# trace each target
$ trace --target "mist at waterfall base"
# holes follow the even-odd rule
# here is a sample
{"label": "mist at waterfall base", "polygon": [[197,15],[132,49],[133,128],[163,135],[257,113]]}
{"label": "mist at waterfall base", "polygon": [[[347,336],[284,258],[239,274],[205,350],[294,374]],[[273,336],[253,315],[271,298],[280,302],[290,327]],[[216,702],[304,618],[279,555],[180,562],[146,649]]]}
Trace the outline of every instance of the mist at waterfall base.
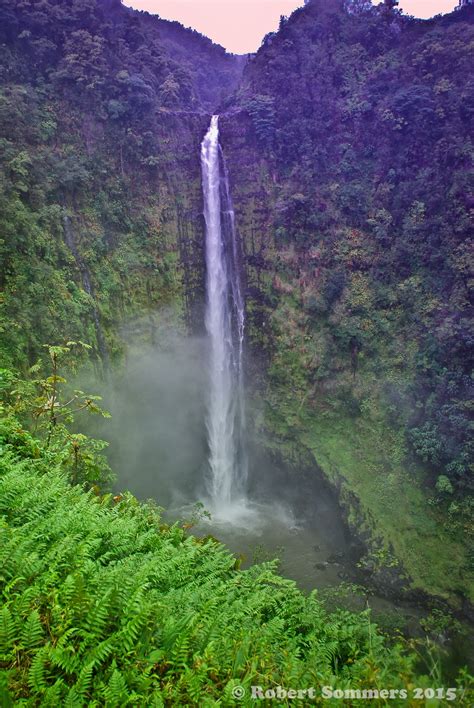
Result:
{"label": "mist at waterfall base", "polygon": [[[93,427],[84,432],[109,441],[108,457],[116,478],[113,491],[118,494],[129,491],[141,500],[152,500],[163,509],[164,521],[182,523],[193,519],[195,503],[200,502],[209,510],[206,479],[209,473],[206,416],[208,385],[207,376],[207,339],[183,336],[167,326],[156,326],[156,345],[137,344],[137,339],[145,338],[147,323],[129,322],[121,336],[128,344],[127,357],[123,367],[114,371],[106,385],[82,381],[77,384],[84,390],[98,391],[103,397],[103,406],[113,414],[109,420],[90,419]],[[204,517],[189,532],[195,535],[211,535],[223,542],[231,551],[242,558],[242,568],[254,563],[276,558],[280,559],[279,572],[284,576],[293,579],[303,591],[338,588],[342,582],[364,584],[364,579],[356,566],[361,553],[347,531],[336,497],[317,468],[303,469],[286,465],[264,446],[256,421],[261,419],[260,403],[253,390],[247,397],[248,425],[248,474],[247,497],[253,511],[238,525]],[[420,610],[406,603],[402,604],[370,595],[370,607],[417,633]],[[364,593],[356,592],[344,601],[353,609],[363,609],[368,601]],[[165,311],[154,315],[158,323],[170,319]]]}
{"label": "mist at waterfall base", "polygon": [[[103,388],[104,404],[113,418],[93,433],[111,442],[109,460],[117,476],[116,493],[128,490],[142,500],[152,499],[162,508],[165,521],[193,521],[193,535],[213,535],[243,559],[243,567],[257,561],[279,557],[281,574],[294,579],[303,590],[338,586],[343,581],[365,583],[356,563],[362,551],[350,537],[335,495],[316,466],[308,470],[288,466],[265,445],[265,432],[259,428],[258,393],[247,400],[243,374],[244,309],[238,271],[235,225],[225,162],[218,140],[218,120],[214,117],[202,145],[203,186],[206,228],[207,301],[203,305],[207,335],[199,339],[179,333],[173,312],[156,312],[141,322],[129,322],[121,334],[127,353],[126,361]],[[382,613],[389,612],[397,623],[418,633],[419,610],[408,603],[394,604],[385,598],[371,596],[370,607]],[[354,610],[369,601],[359,590],[346,599]],[[201,514],[196,523],[195,502],[211,512],[210,518]],[[148,340],[158,344],[138,344]]]}
{"label": "mist at waterfall base", "polygon": [[[165,519],[185,521],[193,518],[196,501],[212,514],[210,520],[204,516],[191,532],[205,535],[210,533],[224,542],[232,551],[245,557],[245,564],[264,558],[281,558],[283,573],[307,589],[339,584],[342,579],[353,579],[353,552],[337,501],[316,470],[305,470],[290,468],[267,451],[256,436],[254,422],[259,416],[259,401],[253,397],[247,404],[249,419],[247,445],[248,455],[247,512],[235,519],[213,514],[209,496],[209,454],[206,415],[208,396],[208,338],[186,337],[165,326],[157,332],[157,346],[137,345],[135,334],[143,329],[143,322],[129,324],[122,336],[130,338],[128,354],[124,365],[100,391],[104,406],[113,416],[96,427],[99,419],[94,419],[94,435],[109,441],[108,458],[117,478],[114,489],[118,494],[128,490],[142,500],[152,499],[165,510]],[[157,322],[166,319],[166,313],[157,313]],[[85,390],[93,389],[82,382]]]}
{"label": "mist at waterfall base", "polygon": [[[318,580],[316,571],[324,570],[324,580],[339,581],[343,572],[341,562],[348,554],[346,533],[336,500],[320,477],[317,484],[315,474],[289,469],[264,452],[262,445],[248,435],[244,369],[245,304],[242,280],[242,254],[237,232],[225,158],[219,139],[219,117],[214,115],[202,142],[201,157],[206,269],[206,298],[203,306],[206,335],[199,339],[179,335],[173,326],[166,327],[165,313],[156,313],[155,321],[162,323],[152,338],[159,346],[137,349],[133,323],[129,327],[130,346],[126,369],[107,397],[112,414],[112,426],[106,436],[113,441],[111,462],[119,477],[119,489],[127,488],[141,498],[151,497],[167,509],[167,517],[174,519],[194,517],[193,504],[199,501],[210,516],[202,514],[196,533],[214,533],[234,551],[250,556],[257,546],[265,553],[282,555],[282,547],[290,550],[288,574],[313,587]],[[253,399],[254,417],[258,401]],[[125,328],[122,338],[128,338]]]}

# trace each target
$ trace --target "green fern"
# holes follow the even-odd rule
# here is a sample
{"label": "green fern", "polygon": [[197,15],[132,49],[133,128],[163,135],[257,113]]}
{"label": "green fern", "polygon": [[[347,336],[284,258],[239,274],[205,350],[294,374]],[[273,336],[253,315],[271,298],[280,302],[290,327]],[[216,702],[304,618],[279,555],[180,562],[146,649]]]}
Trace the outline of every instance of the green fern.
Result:
{"label": "green fern", "polygon": [[14,645],[16,634],[16,622],[8,606],[4,606],[0,611],[0,656],[7,657],[12,652]]}
{"label": "green fern", "polygon": [[128,700],[128,694],[127,685],[124,678],[118,670],[114,668],[107,687],[104,693],[105,693],[106,705],[110,708],[118,708],[127,704]]}
{"label": "green fern", "polygon": [[28,617],[23,626],[20,637],[21,637],[20,642],[22,648],[27,651],[39,645],[42,641],[44,637],[44,633],[39,614],[37,610],[33,610]]}
{"label": "green fern", "polygon": [[28,674],[28,685],[34,693],[43,693],[48,687],[46,679],[46,664],[48,652],[46,648],[43,647],[37,651],[30,666]]}
{"label": "green fern", "polygon": [[10,692],[9,687],[9,682],[10,672],[4,670],[0,670],[0,705],[4,708],[13,708],[14,704],[13,698]]}
{"label": "green fern", "polygon": [[[0,650],[6,678],[0,685],[6,700],[23,701],[23,705],[59,706],[93,706],[233,705],[231,692],[234,685],[301,685],[366,686],[375,670],[394,689],[414,680],[415,658],[396,646],[388,647],[372,624],[369,638],[367,615],[338,611],[329,615],[315,594],[304,597],[293,582],[276,576],[273,562],[236,572],[234,557],[215,541],[202,542],[187,536],[178,525],[161,526],[156,510],[140,504],[128,494],[116,505],[69,486],[66,478],[54,468],[50,453],[48,459],[18,462],[0,457],[0,505],[4,518],[0,530],[3,542],[0,546],[2,608],[0,612]],[[428,685],[429,677],[417,676],[416,685]]]}
{"label": "green fern", "polygon": [[86,695],[89,691],[91,687],[93,677],[94,667],[94,663],[92,662],[85,665],[81,670],[77,681],[73,687],[76,695],[82,700],[86,700]]}

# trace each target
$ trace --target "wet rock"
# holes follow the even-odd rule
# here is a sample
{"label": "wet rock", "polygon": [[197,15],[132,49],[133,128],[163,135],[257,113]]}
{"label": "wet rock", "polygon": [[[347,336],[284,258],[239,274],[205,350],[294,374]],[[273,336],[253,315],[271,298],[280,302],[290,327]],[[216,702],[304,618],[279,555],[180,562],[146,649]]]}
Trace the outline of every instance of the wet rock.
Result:
{"label": "wet rock", "polygon": [[370,575],[374,574],[375,570],[376,570],[374,562],[368,559],[362,559],[359,564],[359,567],[362,574],[366,575]]}
{"label": "wet rock", "polygon": [[341,564],[344,560],[345,556],[343,552],[337,552],[332,554],[327,558],[327,562],[330,564]]}

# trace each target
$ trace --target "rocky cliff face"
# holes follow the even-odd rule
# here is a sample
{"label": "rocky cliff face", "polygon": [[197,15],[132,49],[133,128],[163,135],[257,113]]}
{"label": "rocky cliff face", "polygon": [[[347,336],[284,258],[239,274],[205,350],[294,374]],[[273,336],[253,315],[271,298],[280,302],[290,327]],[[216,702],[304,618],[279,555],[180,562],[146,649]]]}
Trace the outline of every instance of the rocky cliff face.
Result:
{"label": "rocky cliff face", "polygon": [[[249,63],[238,95],[221,120],[223,145],[229,167],[238,226],[246,257],[248,329],[254,372],[267,406],[264,426],[293,459],[307,450],[348,499],[355,494],[354,518],[379,538],[374,545],[375,555],[401,559],[416,587],[453,598],[453,592],[468,593],[470,566],[454,510],[467,520],[470,506],[468,459],[472,458],[467,417],[469,353],[467,330],[470,313],[465,266],[472,225],[472,125],[465,123],[474,96],[467,63],[474,32],[472,11],[428,22],[411,21],[396,12],[313,2],[292,16]],[[404,499],[399,509],[390,502],[394,499]]]}
{"label": "rocky cliff face", "polygon": [[472,184],[474,92],[469,61],[474,32],[472,7],[431,22],[412,21],[386,6],[374,9],[361,2],[312,2],[287,19],[248,64],[235,96],[230,97],[244,64],[197,34],[124,8],[118,3],[49,2],[0,3],[2,40],[0,115],[2,146],[0,209],[4,233],[0,282],[4,291],[1,355],[4,362],[25,368],[38,358],[44,343],[77,338],[92,343],[95,362],[118,359],[122,350],[120,327],[127,321],[140,319],[134,336],[153,340],[156,310],[166,308],[176,325],[200,331],[204,293],[203,231],[199,147],[215,105],[220,104],[222,138],[245,261],[250,379],[266,407],[253,426],[266,445],[275,445],[297,464],[316,462],[340,491],[357,523],[375,538],[373,556],[389,564],[399,558],[418,588],[451,597],[467,591],[471,568],[461,534],[472,534],[469,423],[469,236],[472,223]]}
{"label": "rocky cliff face", "polygon": [[0,212],[6,238],[1,247],[0,282],[4,291],[2,355],[7,363],[24,366],[32,364],[43,351],[43,344],[61,339],[81,339],[92,343],[94,361],[113,360],[122,347],[118,331],[121,322],[166,306],[174,310],[176,322],[199,323],[203,289],[202,231],[199,144],[208,122],[207,110],[234,88],[244,60],[230,55],[206,38],[179,25],[127,9],[118,2],[66,3],[53,0],[44,3],[20,2],[1,4],[0,128],[2,137]]}
{"label": "rocky cliff face", "polygon": [[231,191],[234,203],[239,236],[242,242],[245,259],[245,269],[248,340],[251,347],[253,359],[263,359],[268,366],[271,354],[270,322],[269,318],[272,310],[271,293],[271,283],[274,276],[275,247],[273,210],[275,189],[270,172],[271,168],[258,144],[250,117],[244,110],[233,113],[225,114],[220,118],[221,139],[229,170]]}

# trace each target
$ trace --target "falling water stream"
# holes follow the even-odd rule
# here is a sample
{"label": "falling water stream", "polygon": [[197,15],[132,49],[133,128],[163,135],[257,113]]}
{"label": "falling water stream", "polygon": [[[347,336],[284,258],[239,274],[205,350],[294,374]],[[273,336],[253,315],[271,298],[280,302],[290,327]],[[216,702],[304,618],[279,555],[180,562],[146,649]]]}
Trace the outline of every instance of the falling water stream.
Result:
{"label": "falling water stream", "polygon": [[[201,145],[201,158],[205,224],[206,278],[205,342],[171,337],[164,327],[162,340],[169,344],[136,353],[129,361],[127,374],[106,398],[106,407],[112,410],[116,430],[102,436],[111,439],[115,456],[111,461],[119,476],[118,493],[125,487],[142,499],[153,498],[168,507],[163,517],[171,522],[190,520],[194,536],[214,535],[240,557],[244,567],[268,558],[280,558],[279,573],[296,581],[302,590],[320,589],[334,595],[336,604],[358,609],[370,605],[378,622],[407,628],[409,635],[420,636],[419,619],[426,611],[409,601],[393,601],[383,596],[373,595],[365,573],[357,567],[361,551],[344,522],[336,494],[317,469],[294,469],[269,451],[263,450],[250,434],[248,462],[245,413],[243,363],[245,317],[242,260],[224,156],[219,141],[219,117],[214,115]],[[453,644],[447,659],[457,665],[466,652],[464,648]],[[196,499],[200,499],[206,513],[195,515]],[[340,597],[340,582],[347,583],[347,598]],[[203,440],[204,417],[208,440]],[[203,377],[203,351],[206,357]],[[66,238],[72,238],[66,227]]]}
{"label": "falling water stream", "polygon": [[[320,589],[335,593],[335,602],[358,610],[369,604],[378,622],[408,628],[409,634],[420,635],[419,618],[427,611],[408,601],[395,601],[372,594],[366,575],[358,566],[361,550],[344,521],[336,494],[317,469],[294,469],[270,450],[262,449],[252,435],[246,436],[245,421],[243,356],[245,317],[242,260],[224,157],[219,141],[219,117],[214,115],[201,146],[201,157],[205,223],[206,281],[205,341],[171,336],[163,323],[161,345],[138,351],[128,360],[127,372],[105,397],[106,408],[112,409],[114,429],[99,435],[111,441],[112,465],[118,472],[117,494],[126,488],[142,499],[154,498],[167,507],[163,517],[171,522],[190,520],[194,536],[215,536],[241,557],[243,567],[268,558],[280,558],[280,573],[295,580],[303,590]],[[340,582],[348,583],[347,598],[340,597]],[[197,498],[209,513],[195,514]],[[453,666],[460,664],[452,645]],[[128,335],[131,343],[137,339],[133,331]],[[73,238],[65,222],[66,238]],[[468,653],[461,647],[459,657]]]}
{"label": "falling water stream", "polygon": [[[243,379],[243,351],[245,320],[245,307],[241,278],[240,256],[227,170],[219,139],[219,115],[214,115],[201,145],[202,182],[204,202],[206,266],[206,301],[205,322],[209,346],[206,424],[208,439],[207,506],[212,513],[211,527],[228,547],[246,559],[262,560],[270,550],[270,557],[281,556],[281,572],[298,580],[300,586],[309,590],[315,587],[335,586],[342,580],[354,581],[357,577],[354,559],[350,559],[350,545],[331,498],[321,485],[315,497],[314,490],[300,491],[292,501],[288,481],[279,494],[275,483],[270,495],[268,488],[262,497],[254,487],[251,499],[247,497],[247,460],[245,434],[245,409]],[[418,609],[408,606],[396,616],[396,621],[417,622]],[[370,603],[376,612],[393,611],[395,606],[383,598],[373,597]],[[368,602],[368,598],[356,593],[349,602]],[[205,522],[202,528],[195,528],[194,533],[209,533],[209,522]],[[305,486],[301,474],[298,486]],[[310,500],[309,508],[305,508],[305,501]],[[254,553],[263,552],[263,557]]]}
{"label": "falling water stream", "polygon": [[208,435],[209,457],[209,470],[208,491],[213,509],[223,510],[244,503],[247,472],[247,463],[245,449],[245,413],[243,389],[243,349],[245,314],[239,263],[239,248],[236,234],[234,213],[230,194],[228,176],[219,140],[218,116],[214,115],[201,146],[201,157],[206,243],[207,293],[205,323],[209,341],[209,388],[206,423]]}

